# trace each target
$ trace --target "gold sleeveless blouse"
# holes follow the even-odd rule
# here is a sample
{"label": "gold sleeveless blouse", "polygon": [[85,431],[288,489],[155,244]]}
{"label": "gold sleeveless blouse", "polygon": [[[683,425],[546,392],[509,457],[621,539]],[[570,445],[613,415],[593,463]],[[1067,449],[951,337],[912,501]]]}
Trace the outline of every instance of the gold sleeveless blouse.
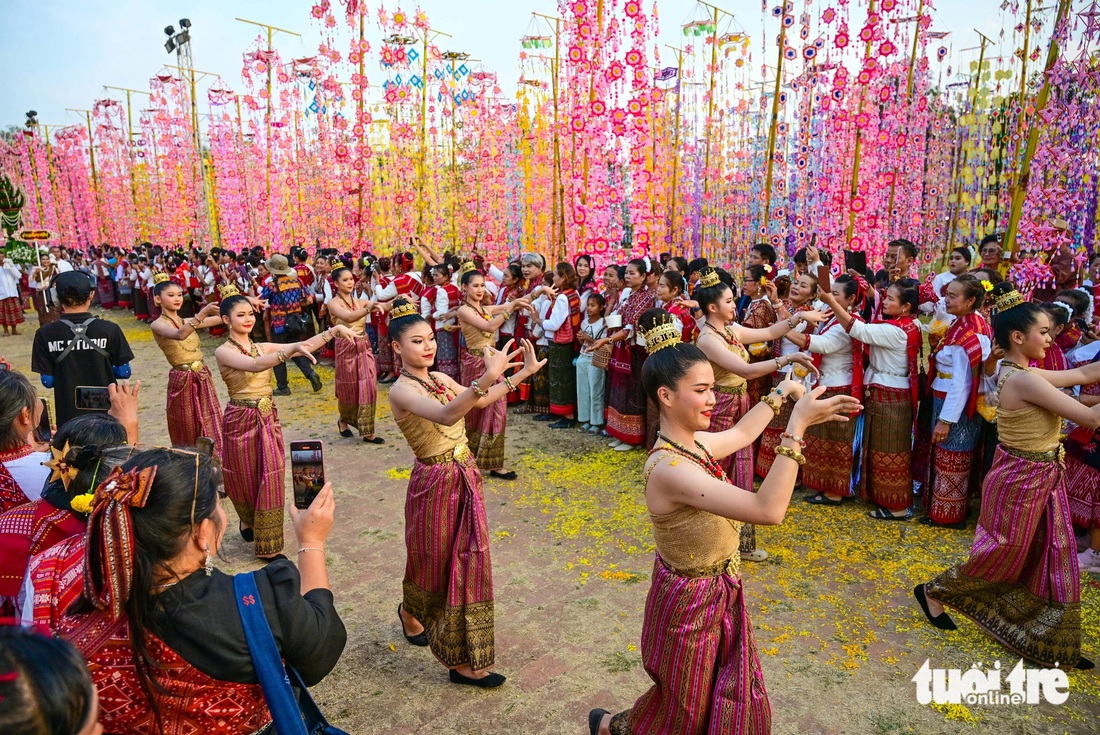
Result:
{"label": "gold sleeveless blouse", "polygon": [[477,350],[479,351],[492,344],[495,333],[494,331],[484,331],[461,322],[461,330],[466,342],[467,349],[472,351]]}
{"label": "gold sleeveless blouse", "polygon": [[[657,551],[665,565],[681,576],[696,578],[728,573],[735,577],[740,575],[740,534],[742,522],[733,520],[690,506],[684,506],[668,514],[649,513]],[[664,450],[673,457],[673,461],[692,462],[668,450]],[[660,460],[647,470],[645,482],[647,486],[650,474]],[[740,492],[733,485],[729,485],[729,492]]]}
{"label": "gold sleeveless blouse", "polygon": [[446,453],[453,453],[456,448],[466,446],[465,418],[460,418],[455,424],[448,426],[441,425],[411,413],[401,419],[395,419],[399,428],[418,460],[430,459]]}
{"label": "gold sleeveless blouse", "polygon": [[272,369],[255,372],[251,372],[235,369],[219,364],[219,371],[227,387],[231,400],[255,400],[272,396],[273,391],[270,384]]}
{"label": "gold sleeveless blouse", "polygon": [[[689,506],[685,506],[671,513],[660,515],[650,513],[656,547],[664,563],[675,572],[688,577],[715,576],[725,571],[736,577],[740,572],[740,556],[739,552],[741,523]],[[734,487],[730,486],[730,492],[739,492]]]}
{"label": "gold sleeveless blouse", "polygon": [[169,364],[173,367],[189,366],[194,363],[203,361],[203,354],[200,347],[200,336],[194,331],[181,341],[153,333],[154,340],[165,356]]}
{"label": "gold sleeveless blouse", "polygon": [[[1062,420],[1059,415],[1039,406],[1029,405],[1023,408],[1010,410],[997,407],[998,442],[1007,449],[1028,454],[1038,454],[1050,452],[1059,449]],[[998,391],[1002,388],[1007,379],[1021,370],[1010,368],[1012,372],[1008,372],[999,380]]]}
{"label": "gold sleeveless blouse", "polygon": [[[715,386],[730,389],[739,389],[747,385],[746,379],[727,370],[713,362],[711,363],[715,378]],[[737,355],[747,363],[750,359],[750,354],[743,344],[727,329],[725,333],[725,340],[727,344],[727,349]],[[716,333],[722,338],[722,333]]]}

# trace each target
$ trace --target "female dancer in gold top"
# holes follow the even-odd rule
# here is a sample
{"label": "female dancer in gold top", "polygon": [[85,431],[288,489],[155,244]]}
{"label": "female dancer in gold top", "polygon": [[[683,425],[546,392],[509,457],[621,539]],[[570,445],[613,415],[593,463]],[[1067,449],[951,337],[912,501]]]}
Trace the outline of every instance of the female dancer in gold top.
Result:
{"label": "female dancer in gold top", "polygon": [[[504,304],[486,307],[482,305],[485,295],[485,283],[483,274],[475,269],[463,273],[461,282],[465,300],[456,313],[466,344],[460,356],[460,379],[467,384],[485,371],[484,355],[486,347],[496,344],[496,332],[518,308],[531,308],[525,297]],[[489,471],[490,477],[507,480],[515,480],[516,472],[504,469],[506,416],[506,402],[503,396],[500,401],[469,411],[465,417],[467,440],[480,468]],[[507,377],[507,382],[517,385],[521,382]]]}
{"label": "female dancer in gold top", "polygon": [[[394,301],[389,328],[394,353],[402,360],[401,376],[390,389],[389,396],[394,418],[416,456],[409,483],[405,510],[407,559],[402,602],[398,609],[403,635],[412,645],[427,646],[449,671],[450,682],[486,688],[501,686],[506,677],[489,671],[494,663],[494,615],[488,527],[483,498],[481,473],[466,442],[463,416],[504,400],[512,380],[497,382],[506,369],[521,368],[513,377],[516,383],[537,372],[546,362],[537,360],[534,345],[523,339],[522,349],[511,352],[511,340],[501,352],[485,344],[481,357],[484,368],[465,388],[442,372],[429,372],[436,356],[435,333],[413,304],[401,298]],[[511,360],[523,355],[523,364]]]}
{"label": "female dancer in gold top", "polygon": [[238,513],[242,538],[250,543],[254,540],[256,557],[268,559],[279,554],[283,546],[283,508],[285,500],[284,446],[277,411],[272,400],[271,376],[273,366],[299,355],[316,362],[312,353],[335,337],[353,339],[355,334],[344,325],[333,327],[307,340],[291,344],[257,343],[251,341],[249,336],[257,319],[251,302],[244,296],[234,295],[222,300],[220,307],[221,318],[230,330],[228,338],[215,352],[219,369],[229,391],[230,399],[224,413],[224,440],[223,471],[225,488]]}
{"label": "female dancer in gold top", "polygon": [[207,304],[194,318],[182,319],[178,313],[184,301],[184,290],[165,273],[154,276],[154,302],[161,310],[160,316],[150,324],[155,341],[166,357],[171,367],[168,381],[166,415],[170,439],[174,446],[194,447],[199,437],[209,437],[214,443],[214,456],[221,458],[223,454],[223,439],[222,414],[211,374],[203,359],[198,330],[222,324],[218,304]]}
{"label": "female dancer in gold top", "polygon": [[366,335],[366,320],[377,304],[373,301],[356,299],[354,295],[355,277],[349,267],[341,266],[332,271],[332,279],[336,286],[336,293],[327,305],[334,324],[347,326],[353,334],[353,338],[336,340],[335,389],[340,415],[338,426],[341,436],[350,437],[354,434],[348,426],[355,426],[366,443],[383,444],[385,439],[375,436],[375,411],[377,392],[377,368],[370,342]]}

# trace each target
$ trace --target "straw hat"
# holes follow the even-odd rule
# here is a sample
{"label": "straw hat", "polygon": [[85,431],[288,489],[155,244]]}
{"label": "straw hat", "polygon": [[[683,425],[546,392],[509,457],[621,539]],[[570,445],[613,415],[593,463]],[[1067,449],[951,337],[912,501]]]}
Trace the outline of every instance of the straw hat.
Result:
{"label": "straw hat", "polygon": [[264,263],[268,271],[275,275],[289,275],[291,271],[288,260],[284,255],[278,254],[274,254]]}

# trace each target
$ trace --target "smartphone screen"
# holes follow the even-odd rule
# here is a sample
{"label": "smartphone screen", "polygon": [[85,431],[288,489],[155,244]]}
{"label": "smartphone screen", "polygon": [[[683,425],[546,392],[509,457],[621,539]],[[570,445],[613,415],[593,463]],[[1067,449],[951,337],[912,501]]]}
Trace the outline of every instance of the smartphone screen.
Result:
{"label": "smartphone screen", "polygon": [[322,441],[300,441],[290,443],[291,467],[295,507],[299,509],[307,508],[325,484],[325,478]]}
{"label": "smartphone screen", "polygon": [[866,253],[862,251],[850,251],[845,253],[845,265],[847,269],[853,269],[861,273],[865,273],[867,266]]}
{"label": "smartphone screen", "polygon": [[50,442],[52,439],[52,427],[48,402],[43,398],[39,398],[42,405],[42,411],[39,423],[34,432],[36,441],[41,442]]}
{"label": "smartphone screen", "polygon": [[107,387],[93,386],[77,386],[76,391],[75,404],[76,408],[82,410],[105,411],[109,410],[111,406],[109,393]]}

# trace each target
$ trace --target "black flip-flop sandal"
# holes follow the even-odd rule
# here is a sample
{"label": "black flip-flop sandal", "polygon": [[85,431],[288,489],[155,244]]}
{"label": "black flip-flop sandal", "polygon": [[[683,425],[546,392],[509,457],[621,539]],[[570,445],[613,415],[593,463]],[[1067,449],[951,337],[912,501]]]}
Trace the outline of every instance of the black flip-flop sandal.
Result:
{"label": "black flip-flop sandal", "polygon": [[383,438],[375,436],[376,437],[370,438],[363,437],[363,442],[371,444],[380,445],[385,443],[385,440]]}
{"label": "black flip-flop sandal", "polygon": [[880,507],[875,510],[868,513],[868,516],[874,519],[889,521],[908,521],[911,517],[909,512],[902,516],[894,516],[889,510]]}
{"label": "black flip-flop sandal", "polygon": [[239,522],[239,526],[238,526],[240,535],[243,540],[248,543],[254,543],[254,531],[251,527],[247,528],[243,527],[243,523]]}
{"label": "black flip-flop sandal", "polygon": [[510,470],[504,473],[501,473],[495,470],[491,470],[489,474],[492,478],[511,481],[517,479],[517,475],[515,471]]}
{"label": "black flip-flop sandal", "polygon": [[350,428],[339,429],[339,422],[338,425],[338,431],[341,437],[348,438],[353,437],[353,432]]}
{"label": "black flip-flop sandal", "polygon": [[844,499],[833,500],[829,498],[823,493],[818,493],[811,497],[805,497],[804,502],[815,505],[838,506],[843,505]]}
{"label": "black flip-flop sandal", "polygon": [[600,726],[605,715],[609,714],[605,709],[592,709],[589,714],[589,721],[590,735],[598,735]]}

